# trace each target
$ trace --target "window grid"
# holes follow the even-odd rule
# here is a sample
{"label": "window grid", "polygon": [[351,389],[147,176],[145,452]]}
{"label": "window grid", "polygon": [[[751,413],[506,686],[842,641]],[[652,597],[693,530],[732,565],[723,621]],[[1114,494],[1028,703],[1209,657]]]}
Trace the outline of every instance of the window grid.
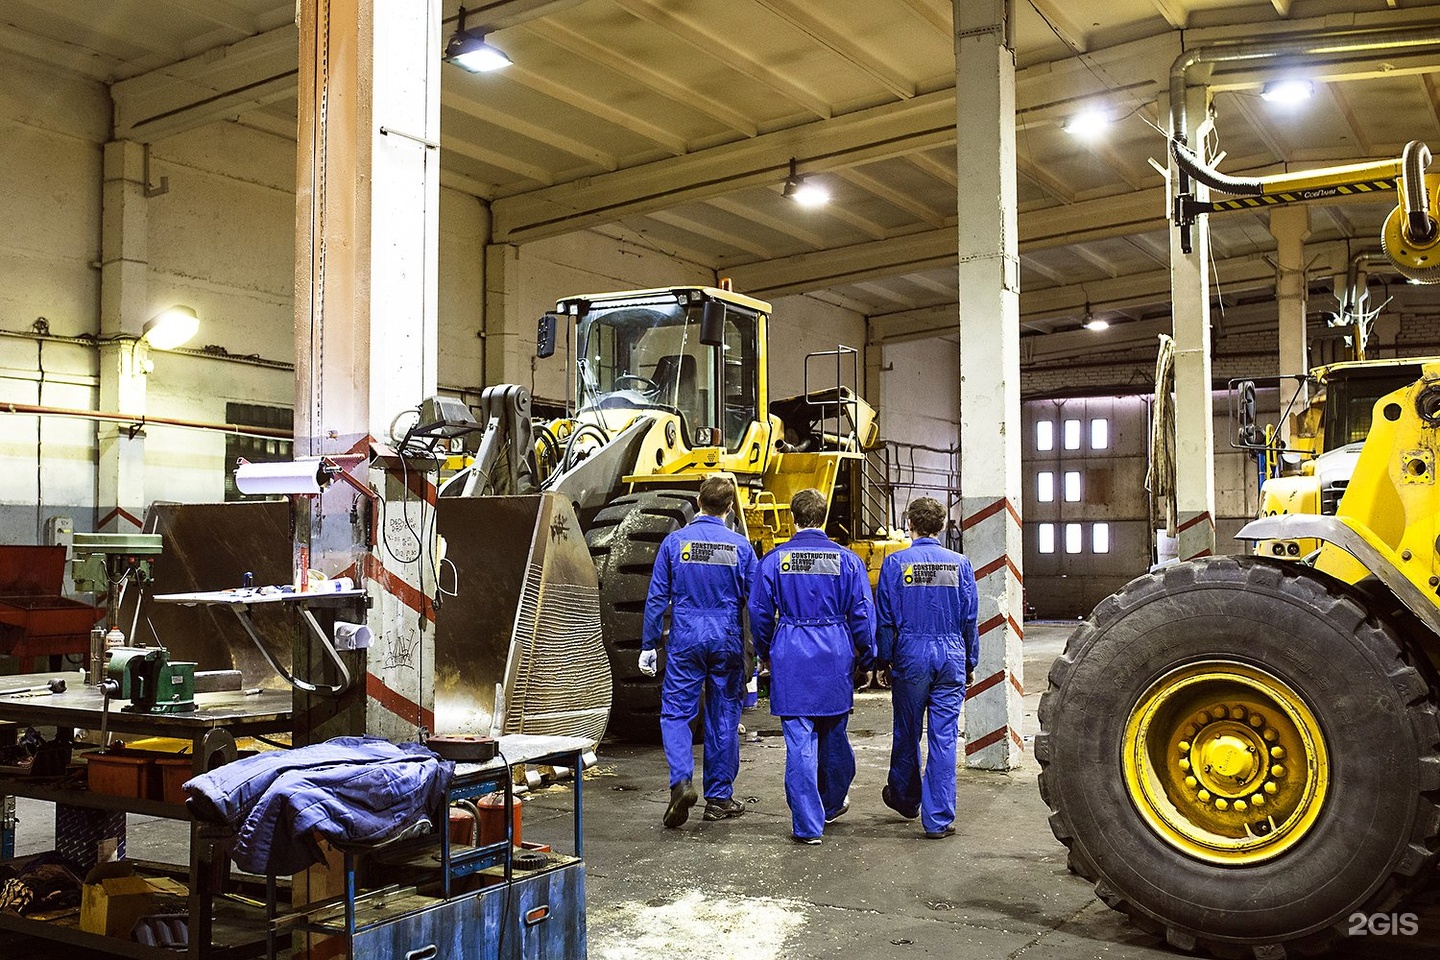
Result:
{"label": "window grid", "polygon": [[1037,501],[1043,503],[1050,503],[1055,501],[1055,474],[1051,471],[1040,471],[1037,475]]}

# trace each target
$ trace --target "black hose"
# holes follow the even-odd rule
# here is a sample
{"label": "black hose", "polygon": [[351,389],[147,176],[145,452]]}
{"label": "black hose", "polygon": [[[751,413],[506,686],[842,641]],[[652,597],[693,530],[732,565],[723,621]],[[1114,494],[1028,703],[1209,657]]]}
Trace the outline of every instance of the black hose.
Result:
{"label": "black hose", "polygon": [[1230,177],[1204,165],[1197,154],[1191,151],[1177,140],[1171,139],[1171,152],[1179,168],[1199,182],[1216,190],[1233,195],[1248,195],[1255,196],[1264,194],[1264,182],[1259,179]]}

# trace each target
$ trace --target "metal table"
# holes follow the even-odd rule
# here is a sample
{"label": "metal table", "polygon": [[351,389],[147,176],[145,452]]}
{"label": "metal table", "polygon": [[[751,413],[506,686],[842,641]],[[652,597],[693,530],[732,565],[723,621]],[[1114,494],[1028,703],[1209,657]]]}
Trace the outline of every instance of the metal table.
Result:
{"label": "metal table", "polygon": [[[234,738],[292,730],[291,691],[264,690],[249,696],[238,690],[195,694],[197,709],[189,713],[150,714],[125,712],[113,704],[105,720],[110,731],[190,740],[193,773],[204,773],[215,756],[233,755]],[[99,729],[105,701],[98,688],[82,685],[76,672],[12,676],[5,679],[7,687],[42,685],[50,679],[64,678],[69,686],[65,693],[0,697],[0,719],[37,727],[57,727],[57,737],[76,729]],[[228,861],[219,850],[218,840],[205,833],[201,824],[191,821],[189,880],[189,957],[203,957],[216,939],[212,924],[211,892],[228,872]],[[186,807],[155,800],[95,794],[19,777],[0,778],[0,799],[20,796],[93,809],[114,810],[190,821]],[[0,927],[37,937],[58,940],[95,950],[146,958],[175,956],[175,952],[91,934],[57,922],[35,921],[0,911]],[[13,848],[13,824],[0,825],[0,840]],[[251,939],[263,943],[263,930],[256,930]]]}

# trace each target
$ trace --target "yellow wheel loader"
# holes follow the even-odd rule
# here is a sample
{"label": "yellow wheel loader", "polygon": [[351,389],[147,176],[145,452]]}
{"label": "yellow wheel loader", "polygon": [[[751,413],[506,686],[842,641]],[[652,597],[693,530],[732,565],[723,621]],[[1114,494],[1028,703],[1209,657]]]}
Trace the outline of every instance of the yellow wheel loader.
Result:
{"label": "yellow wheel loader", "polygon": [[737,527],[762,555],[794,534],[788,503],[797,490],[814,486],[831,501],[826,531],[858,552],[876,575],[885,555],[906,543],[884,528],[887,509],[875,501],[884,494],[865,480],[865,451],[876,443],[876,413],[844,382],[858,383],[858,353],[847,346],[806,357],[804,393],[790,398],[772,398],[767,375],[769,304],[717,287],[674,287],[566,297],[540,321],[537,340],[542,359],[563,348],[568,367],[567,414],[544,423],[530,417],[528,392],[514,385],[487,389],[471,462],[442,485],[441,498],[535,491],[559,493],[573,507],[598,572],[603,635],[613,682],[610,734],[651,740],[658,735],[660,680],[640,674],[637,664],[650,571],[662,539],[694,518],[700,481],[714,474],[734,478],[738,493]]}
{"label": "yellow wheel loader", "polygon": [[[1296,561],[1270,555],[1210,558],[1162,567],[1101,602],[1071,637],[1050,673],[1034,748],[1053,832],[1069,849],[1070,868],[1095,883],[1097,895],[1179,949],[1266,960],[1319,952],[1347,934],[1416,929],[1406,899],[1435,884],[1440,837],[1440,569],[1440,362],[1426,362],[1418,379],[1370,404],[1364,441],[1334,510],[1261,517],[1238,534],[1251,542],[1314,542],[1319,548]],[[1424,173],[1429,151],[1413,143],[1397,163],[1239,182],[1206,171],[1177,142],[1171,150],[1188,173],[1213,187],[1254,198],[1325,196],[1360,188],[1399,189],[1402,199],[1386,226],[1385,251],[1408,276],[1434,281],[1440,226]],[[1333,396],[1326,401],[1324,449],[1356,438],[1327,425],[1343,413]],[[1226,208],[1220,200],[1201,210],[1181,196],[1176,219]]]}

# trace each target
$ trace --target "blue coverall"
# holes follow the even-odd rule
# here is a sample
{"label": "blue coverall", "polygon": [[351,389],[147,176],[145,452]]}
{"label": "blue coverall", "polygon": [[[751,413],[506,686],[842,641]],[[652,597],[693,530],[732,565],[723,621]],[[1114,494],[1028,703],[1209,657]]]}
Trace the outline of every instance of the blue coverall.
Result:
{"label": "blue coverall", "polygon": [[[893,711],[893,739],[888,785],[896,801],[907,810],[919,808],[926,833],[941,833],[954,822],[956,797],[956,755],[959,715],[965,694],[967,673],[974,670],[979,656],[977,625],[978,597],[972,566],[965,556],[942,547],[936,538],[920,537],[911,546],[884,559],[878,585],[878,664],[890,664]],[[922,784],[919,763],[919,745],[923,716],[928,711],[928,756]]]}
{"label": "blue coverall", "polygon": [[801,839],[821,836],[826,820],[839,814],[855,772],[855,759],[845,731],[853,701],[853,676],[857,661],[866,666],[874,656],[874,617],[865,565],[854,552],[834,544],[819,529],[804,529],[763,558],[749,601],[752,634],[759,659],[771,662],[771,714],[781,718],[786,742],[786,798],[792,812],[792,833]]}
{"label": "blue coverall", "polygon": [[665,609],[672,608],[661,696],[661,735],[673,785],[693,777],[694,761],[690,725],[698,712],[702,687],[707,695],[704,723],[704,796],[709,800],[730,800],[739,762],[739,722],[745,691],[742,614],[757,562],[753,547],[743,536],[729,529],[721,518],[702,514],[663,540],[655,562],[645,608],[642,650],[656,649],[661,638]]}

